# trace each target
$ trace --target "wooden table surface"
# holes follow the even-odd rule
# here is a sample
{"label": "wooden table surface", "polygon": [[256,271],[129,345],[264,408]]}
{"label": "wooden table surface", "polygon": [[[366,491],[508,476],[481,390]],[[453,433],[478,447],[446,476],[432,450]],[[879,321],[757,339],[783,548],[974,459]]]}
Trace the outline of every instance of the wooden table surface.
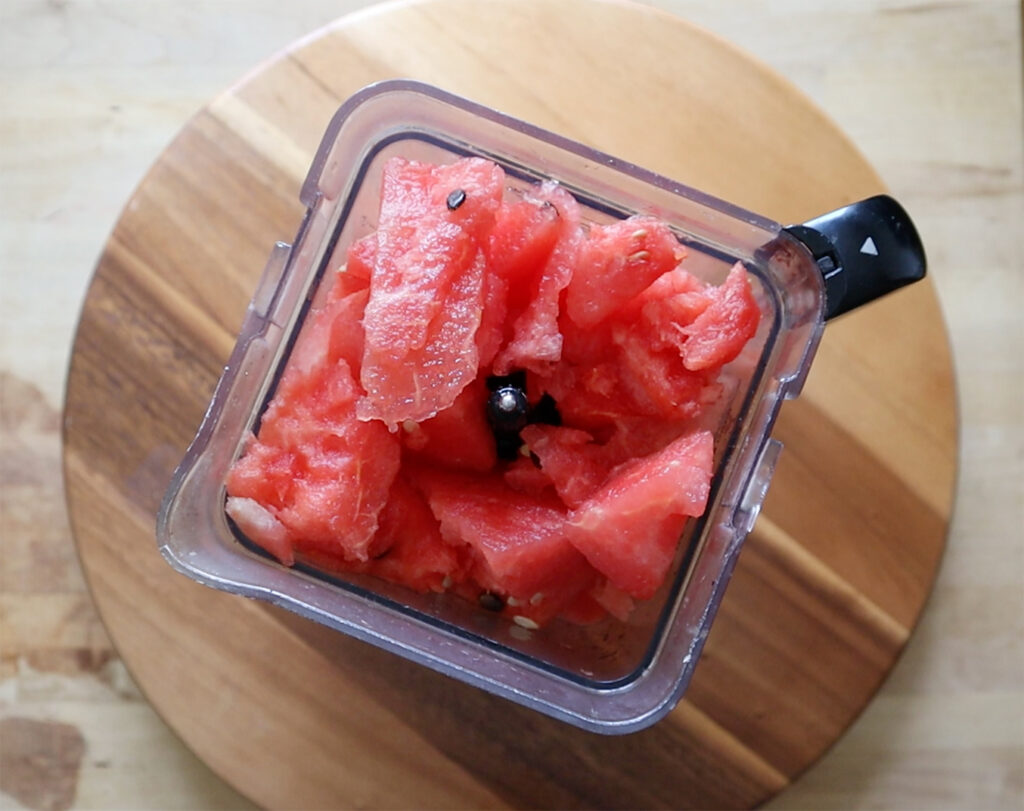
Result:
{"label": "wooden table surface", "polygon": [[[780,70],[821,103],[852,136],[922,226],[959,365],[963,459],[957,516],[936,594],[900,666],[861,721],[820,764],[775,802],[781,807],[911,806],[1010,807],[1021,800],[1022,708],[1021,400],[1020,322],[1009,309],[1020,297],[1021,172],[1019,16],[1012,3],[914,7],[837,5],[790,31],[781,3],[769,15],[743,2],[712,12],[680,3],[661,3],[736,41]],[[143,19],[126,4],[37,10],[34,5],[13,3],[0,46],[7,106],[1,135],[3,276],[3,526],[0,784],[5,800],[31,807],[65,807],[76,788],[78,806],[223,806],[243,803],[181,748],[138,699],[88,606],[61,514],[57,414],[71,329],[93,259],[133,182],[189,111],[267,52],[339,11],[338,4],[290,4],[287,24],[260,4],[216,5],[152,4]],[[189,10],[205,23],[200,35],[186,24]],[[767,45],[760,35],[773,21],[779,26]],[[260,35],[267,44],[261,54],[251,51]]]}

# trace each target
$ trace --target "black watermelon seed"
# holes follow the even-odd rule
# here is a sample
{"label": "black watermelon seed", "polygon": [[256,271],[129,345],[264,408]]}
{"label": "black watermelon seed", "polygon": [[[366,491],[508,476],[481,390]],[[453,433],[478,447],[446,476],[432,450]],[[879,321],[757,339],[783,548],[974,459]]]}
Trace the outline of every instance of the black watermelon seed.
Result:
{"label": "black watermelon seed", "polygon": [[497,612],[501,611],[504,607],[504,600],[498,595],[491,592],[484,592],[479,595],[478,601],[481,607],[487,610]]}
{"label": "black watermelon seed", "polygon": [[461,189],[456,189],[447,196],[446,205],[449,210],[453,211],[459,208],[466,201],[466,192]]}

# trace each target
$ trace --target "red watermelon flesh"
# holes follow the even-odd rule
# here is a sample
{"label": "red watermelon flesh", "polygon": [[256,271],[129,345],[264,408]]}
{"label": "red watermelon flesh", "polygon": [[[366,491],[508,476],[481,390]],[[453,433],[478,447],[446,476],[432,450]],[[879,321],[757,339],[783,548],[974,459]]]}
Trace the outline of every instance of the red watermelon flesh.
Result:
{"label": "red watermelon flesh", "polygon": [[682,268],[677,268],[660,277],[615,315],[612,329],[621,333],[627,331],[641,337],[653,351],[672,349],[679,353],[688,336],[684,330],[711,304],[710,288]]}
{"label": "red watermelon flesh", "polygon": [[[622,310],[627,317],[635,317],[637,311],[654,302],[672,301],[685,296],[703,298],[712,288],[680,266],[660,276],[652,282]],[[679,316],[685,324],[692,321],[706,305],[706,300],[703,305],[695,303],[693,312],[680,311]]]}
{"label": "red watermelon flesh", "polygon": [[656,417],[671,421],[695,417],[718,393],[712,382],[718,367],[710,374],[686,367],[681,349],[691,336],[685,331],[712,303],[706,286],[679,268],[667,271],[596,325],[581,327],[565,313],[559,323],[565,340],[563,358],[541,379],[540,386],[555,398],[568,424],[590,431],[605,432],[616,423],[632,417]]}
{"label": "red watermelon flesh", "polygon": [[507,486],[516,491],[536,496],[544,494],[549,495],[554,491],[554,485],[549,475],[536,465],[530,457],[522,456],[508,463],[503,473],[503,478]]}
{"label": "red watermelon flesh", "polygon": [[531,453],[538,458],[541,470],[550,479],[563,503],[569,507],[579,507],[608,477],[611,467],[608,455],[602,446],[595,443],[593,436],[582,430],[558,426],[535,424],[522,429],[521,436]]}
{"label": "red watermelon flesh", "polygon": [[[367,394],[356,407],[362,420],[380,420],[393,428],[406,419],[421,421],[450,406],[462,389],[478,374],[476,334],[482,318],[485,259],[483,248],[502,195],[504,174],[497,165],[481,159],[469,159],[440,168],[393,158],[385,167],[377,247],[372,272],[369,300],[364,315],[365,346],[360,379]],[[450,194],[463,192],[463,202],[454,209],[446,203]]]}
{"label": "red watermelon flesh", "polygon": [[583,238],[581,229],[579,204],[567,191],[550,182],[543,183],[537,193],[537,198],[550,204],[558,215],[558,237],[538,277],[536,288],[524,310],[513,320],[511,341],[498,355],[493,364],[496,373],[502,375],[518,369],[545,373],[561,359],[562,337],[558,327],[561,294],[570,282]]}
{"label": "red watermelon flesh", "polygon": [[[299,399],[315,387],[324,388],[329,383],[339,392],[334,396],[337,401],[353,400],[361,393],[354,378],[354,370],[358,370],[362,354],[363,340],[361,321],[368,294],[366,288],[338,297],[329,297],[321,308],[312,310],[307,316],[306,324],[292,347],[288,363],[277,386],[278,404],[293,399]],[[344,369],[334,369],[343,363]]]}
{"label": "red watermelon flesh", "polygon": [[[400,447],[396,438],[379,422],[362,422],[356,418],[355,405],[358,388],[344,359],[310,365],[301,340],[296,346],[300,360],[289,367],[262,419],[258,439],[252,442],[228,478],[228,495],[254,498],[267,506],[293,536],[295,550],[316,549],[353,560],[366,560],[372,553],[372,542],[377,529],[377,518],[399,466]],[[314,329],[304,336],[324,334],[319,320],[313,320]]]}
{"label": "red watermelon flesh", "polygon": [[[497,214],[488,239],[488,258],[493,272],[524,290],[532,285],[557,242],[562,228],[560,212],[549,197],[553,187],[547,186],[541,189],[539,197],[529,193],[502,205]],[[524,296],[518,301],[524,306],[528,299]]]}
{"label": "red watermelon flesh", "polygon": [[703,404],[701,394],[708,381],[705,375],[685,369],[677,350],[671,349],[657,351],[639,333],[620,328],[616,333],[616,342],[619,350],[617,366],[622,393],[629,399],[634,414],[674,420],[696,416]]}
{"label": "red watermelon flesh", "polygon": [[475,562],[473,574],[482,587],[494,593],[528,602],[540,593],[549,608],[557,601],[564,603],[594,582],[594,572],[566,537],[566,512],[560,500],[549,496],[534,496],[510,490],[499,476],[473,477],[438,471],[426,472],[419,470],[415,482],[425,493],[434,514],[440,522],[442,536],[451,544],[464,544],[472,551]]}
{"label": "red watermelon flesh", "polygon": [[617,469],[602,488],[570,515],[568,537],[594,567],[614,585],[636,599],[649,599],[662,583],[674,557],[680,536],[688,517],[702,515],[709,494],[714,442],[710,432],[700,432],[679,438],[663,449],[647,457],[634,460]]}
{"label": "red watermelon flesh", "polygon": [[746,271],[738,261],[733,267],[723,285],[710,291],[710,303],[683,332],[688,336],[682,347],[682,358],[687,369],[694,370],[717,368],[734,359],[757,330],[760,316],[760,311],[753,297]]}
{"label": "red watermelon flesh", "polygon": [[399,475],[393,483],[387,502],[380,516],[380,525],[375,544],[381,551],[361,568],[367,573],[421,592],[429,591],[443,592],[464,580],[467,559],[457,548],[442,539],[438,522],[421,494]]}
{"label": "red watermelon flesh", "polygon": [[358,380],[364,347],[364,335],[362,327],[362,320],[369,294],[366,288],[351,293],[335,301],[329,302],[327,306],[328,311],[327,315],[332,321],[328,346],[328,356],[333,363],[340,359],[346,362],[355,379]]}
{"label": "red watermelon flesh", "polygon": [[633,459],[645,457],[667,446],[682,435],[693,431],[693,420],[667,420],[660,418],[637,416],[633,415],[617,420],[603,446],[611,464],[618,465]]}
{"label": "red watermelon flesh", "polygon": [[560,328],[563,338],[563,353],[558,366],[548,371],[549,376],[558,375],[566,363],[590,368],[600,363],[614,361],[616,350],[612,338],[612,323],[606,323],[594,328],[584,328],[577,325],[563,314],[560,320]]}
{"label": "red watermelon flesh", "polygon": [[533,378],[535,390],[549,394],[555,400],[564,425],[586,431],[596,436],[606,437],[618,420],[634,415],[634,408],[621,391],[620,372],[614,361],[598,362],[591,366],[563,362],[557,365],[549,376]]}
{"label": "red watermelon flesh", "polygon": [[[255,437],[228,475],[228,513],[242,532],[287,565],[297,556],[329,571],[366,573],[420,591],[446,591],[470,600],[501,598],[503,614],[528,628],[559,615],[575,623],[628,615],[635,599],[648,599],[665,579],[686,520],[704,509],[712,463],[711,434],[697,431],[707,406],[718,396],[720,366],[735,357],[757,327],[759,313],[741,265],[716,289],[677,266],[684,251],[667,226],[645,217],[585,229],[576,200],[554,183],[506,195],[501,169],[474,158],[439,167],[394,158],[385,168],[378,230],[351,243],[325,297],[309,313]],[[491,376],[525,372],[527,400],[535,407],[546,392],[558,410],[519,431],[523,454],[511,460],[497,459],[495,436],[485,414]],[[450,207],[449,195],[458,189],[466,195]]]}
{"label": "red watermelon flesh", "polygon": [[488,369],[502,346],[506,340],[505,327],[507,318],[509,285],[507,281],[494,273],[488,272],[485,276],[483,286],[483,310],[476,338],[479,369]]}
{"label": "red watermelon flesh", "polygon": [[566,292],[564,313],[580,328],[593,327],[613,314],[639,294],[660,276],[676,267],[685,256],[685,251],[667,225],[650,217],[632,217],[611,224],[593,226],[579,249],[579,256]]}
{"label": "red watermelon flesh", "polygon": [[378,238],[376,233],[371,233],[351,243],[347,251],[347,260],[344,273],[350,278],[362,280],[368,285],[373,269],[377,252]]}
{"label": "red watermelon flesh", "polygon": [[344,435],[352,430],[355,416],[354,407],[360,390],[346,362],[340,358],[331,363],[321,363],[308,370],[300,364],[307,355],[301,351],[293,354],[297,361],[282,377],[274,396],[261,419],[259,441],[281,448],[294,449],[332,435]]}
{"label": "red watermelon flesh", "polygon": [[488,244],[489,266],[493,274],[507,283],[509,290],[508,309],[512,323],[525,310],[537,293],[544,268],[564,228],[563,218],[551,200],[529,195],[503,205],[497,213]]}
{"label": "red watermelon flesh", "polygon": [[486,403],[489,393],[484,380],[477,378],[462,391],[451,406],[422,423],[404,422],[401,430],[403,445],[420,460],[426,459],[443,466],[481,472],[489,471],[495,467],[497,461],[494,437],[486,418]]}
{"label": "red watermelon flesh", "polygon": [[542,272],[559,236],[561,224],[557,210],[550,202],[530,196],[502,203],[496,214],[486,247],[488,267],[484,287],[484,309],[477,339],[480,368],[489,368],[498,352],[513,336],[513,325],[536,295]]}
{"label": "red watermelon flesh", "polygon": [[243,455],[232,467],[227,478],[227,490],[230,496],[251,499],[261,504],[275,516],[284,505],[290,501],[295,483],[305,470],[304,459],[294,452],[281,447],[264,443],[251,436]]}
{"label": "red watermelon flesh", "polygon": [[278,517],[299,539],[296,546],[301,550],[304,545],[329,552],[338,553],[346,559],[364,560],[375,554],[372,545],[378,525],[378,515],[385,503],[391,483],[399,467],[399,448],[397,440],[379,423],[367,423],[357,420],[353,412],[344,432],[339,434],[336,428],[299,449],[305,457],[306,474],[296,482],[291,502],[282,508]]}

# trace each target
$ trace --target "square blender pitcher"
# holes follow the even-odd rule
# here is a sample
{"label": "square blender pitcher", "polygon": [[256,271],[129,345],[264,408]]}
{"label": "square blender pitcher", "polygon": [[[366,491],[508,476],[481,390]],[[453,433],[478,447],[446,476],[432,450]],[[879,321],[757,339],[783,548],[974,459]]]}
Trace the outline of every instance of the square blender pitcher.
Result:
{"label": "square blender pitcher", "polygon": [[[651,725],[672,709],[686,689],[742,544],[760,509],[781,445],[769,435],[781,402],[799,393],[826,319],[924,275],[924,255],[908,218],[891,198],[877,197],[789,229],[658,175],[428,85],[402,80],[370,85],[344,103],[329,125],[299,196],[307,211],[292,245],[277,243],[249,306],[238,340],[198,432],[174,476],[157,521],[161,553],[175,569],[208,586],[272,603],[496,694],[591,731],[622,734]],[[280,534],[272,506],[254,518],[229,509],[228,474],[258,436],[271,403],[287,385],[289,365],[311,364],[309,350],[330,339],[314,318],[354,270],[352,245],[377,245],[383,174],[392,158],[446,166],[468,157],[486,159],[501,168],[504,200],[525,200],[542,188],[571,196],[579,206],[580,232],[638,215],[665,223],[685,252],[683,267],[703,284],[721,286],[740,262],[759,314],[755,333],[715,378],[714,394],[686,427],[713,435],[713,466],[703,514],[685,519],[667,575],[651,597],[634,601],[613,588],[600,595],[613,610],[594,613],[585,621],[561,614],[539,624],[508,595],[460,590],[449,577],[419,590],[377,575],[370,550],[354,565],[334,565],[314,548],[293,550]],[[498,457],[493,471],[461,475],[493,483],[513,466],[528,479],[540,461],[517,438],[528,410],[558,412],[558,399],[530,391],[530,374],[518,371],[487,380],[486,406]],[[389,476],[419,463],[404,434],[418,430],[416,422],[386,425],[392,465],[367,456],[361,477]],[[417,517],[400,511],[389,520],[409,531],[435,503],[423,496]],[[361,284],[376,296],[373,255],[367,256]],[[464,203],[465,191],[455,188],[443,203],[452,212]],[[343,331],[362,328],[358,313],[335,327]],[[450,474],[418,472],[421,482]],[[521,497],[511,488],[504,509]],[[445,544],[452,530],[441,521]],[[868,238],[874,252],[861,251]]]}

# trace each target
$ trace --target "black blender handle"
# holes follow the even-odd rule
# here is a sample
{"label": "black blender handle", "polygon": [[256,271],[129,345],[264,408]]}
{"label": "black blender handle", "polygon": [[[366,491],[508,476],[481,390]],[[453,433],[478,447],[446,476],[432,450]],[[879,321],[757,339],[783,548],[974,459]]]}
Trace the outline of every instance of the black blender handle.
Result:
{"label": "black blender handle", "polygon": [[889,196],[880,195],[857,202],[798,225],[789,226],[785,230],[805,245],[817,261],[825,281],[826,303],[825,318],[830,319],[923,278],[926,273],[926,258],[921,241],[911,219],[902,206]]}

